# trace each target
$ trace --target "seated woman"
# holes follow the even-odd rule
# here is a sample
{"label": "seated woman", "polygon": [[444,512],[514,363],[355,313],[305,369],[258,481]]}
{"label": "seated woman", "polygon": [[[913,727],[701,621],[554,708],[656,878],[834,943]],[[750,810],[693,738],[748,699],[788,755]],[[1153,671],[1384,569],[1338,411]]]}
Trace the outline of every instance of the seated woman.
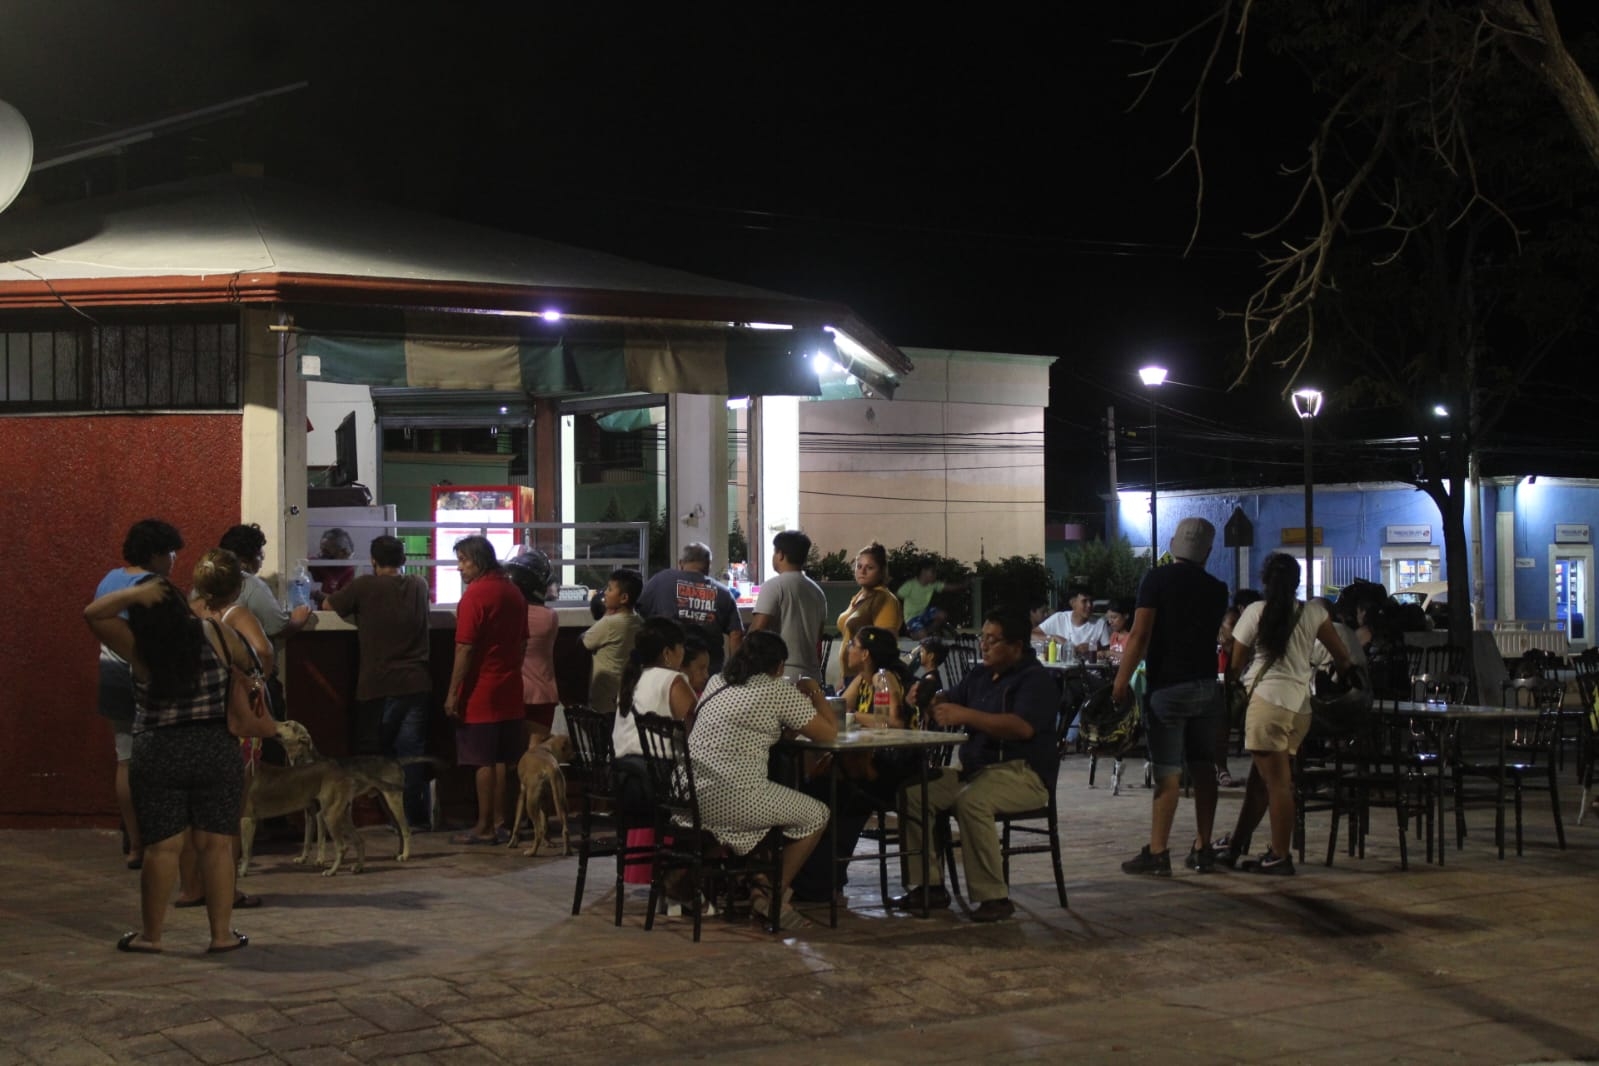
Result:
{"label": "seated woman", "polygon": [[130,775],[138,823],[146,847],[141,879],[141,928],[121,936],[116,947],[125,952],[160,953],[167,906],[178,876],[179,850],[191,839],[200,859],[210,930],[209,953],[232,951],[247,945],[247,938],[230,927],[235,898],[235,867],[231,839],[239,824],[244,773],[237,741],[228,728],[228,707],[234,701],[248,707],[249,696],[237,671],[249,654],[242,639],[229,627],[195,617],[178,590],[161,578],[102,596],[85,608],[84,616],[93,634],[130,664],[135,683],[136,712]]}
{"label": "seated woman", "polygon": [[[673,619],[651,617],[639,628],[630,660],[621,677],[617,711],[613,728],[613,745],[622,807],[647,823],[649,813],[648,794],[642,772],[631,772],[638,760],[628,761],[628,756],[642,757],[643,753],[635,716],[651,714],[687,721],[697,699],[682,668],[685,657],[685,629]],[[650,828],[629,828],[625,845],[646,856],[656,840]],[[624,883],[650,884],[650,866],[645,862],[629,862],[624,865]]]}
{"label": "seated woman", "polygon": [[724,845],[742,856],[757,846],[772,828],[781,829],[787,840],[782,859],[781,884],[756,901],[757,912],[769,915],[775,892],[781,900],[779,925],[789,929],[806,923],[789,904],[790,892],[782,891],[815,848],[829,820],[826,804],[767,779],[769,750],[787,728],[819,742],[831,740],[837,735],[833,714],[814,679],[803,679],[792,685],[780,679],[789,651],[780,636],[764,630],[749,634],[725,664],[722,674],[711,680],[695,712],[695,724],[688,738],[703,826]]}
{"label": "seated woman", "polygon": [[[897,636],[886,628],[868,626],[861,628],[840,654],[851,675],[843,696],[844,706],[854,712],[860,728],[920,728],[920,717],[916,707],[904,700],[910,681],[908,669],[899,658]],[[879,805],[893,807],[901,784],[917,770],[913,759],[898,758],[906,752],[850,753],[841,767],[840,795],[837,848],[840,855],[851,855],[868,818]],[[834,864],[826,848],[814,852],[794,880],[795,897],[803,902],[827,902],[847,884],[846,867]],[[821,799],[829,790],[825,759],[816,768],[807,791]],[[886,714],[874,706],[875,681],[879,673],[886,677],[889,699]]]}

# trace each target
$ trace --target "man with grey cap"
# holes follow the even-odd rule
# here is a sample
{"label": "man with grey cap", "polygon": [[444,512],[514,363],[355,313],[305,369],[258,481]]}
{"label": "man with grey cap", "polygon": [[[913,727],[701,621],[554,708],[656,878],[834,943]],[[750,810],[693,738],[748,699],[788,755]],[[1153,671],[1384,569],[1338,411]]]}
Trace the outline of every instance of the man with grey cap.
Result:
{"label": "man with grey cap", "polygon": [[1218,716],[1225,712],[1217,682],[1217,633],[1228,603],[1227,586],[1204,569],[1215,538],[1215,526],[1203,518],[1189,517],[1180,521],[1170,541],[1171,564],[1153,567],[1140,584],[1131,631],[1113,688],[1113,700],[1124,706],[1132,697],[1130,682],[1140,661],[1145,662],[1145,726],[1155,783],[1150,840],[1134,858],[1121,864],[1125,873],[1171,876],[1168,838],[1174,821],[1184,763],[1191,767],[1197,835],[1186,860],[1189,868],[1208,873],[1213,868],[1211,833],[1217,801],[1217,778],[1213,768]]}

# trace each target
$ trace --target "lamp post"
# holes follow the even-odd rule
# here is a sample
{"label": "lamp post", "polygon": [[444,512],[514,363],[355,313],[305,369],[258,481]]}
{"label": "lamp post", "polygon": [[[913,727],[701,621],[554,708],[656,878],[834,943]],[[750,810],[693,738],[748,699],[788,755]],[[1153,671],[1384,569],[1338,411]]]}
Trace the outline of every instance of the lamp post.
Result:
{"label": "lamp post", "polygon": [[1306,601],[1315,594],[1313,559],[1314,550],[1313,523],[1314,518],[1313,501],[1312,431],[1314,419],[1321,409],[1323,397],[1321,391],[1311,388],[1302,388],[1294,392],[1291,397],[1293,408],[1300,420],[1304,430],[1305,542],[1304,543]]}
{"label": "lamp post", "polygon": [[1154,566],[1159,558],[1157,505],[1158,499],[1158,433],[1156,395],[1154,390],[1163,384],[1167,377],[1167,369],[1152,365],[1139,369],[1139,375],[1144,386],[1149,390],[1151,421],[1151,456],[1150,529],[1150,566]]}

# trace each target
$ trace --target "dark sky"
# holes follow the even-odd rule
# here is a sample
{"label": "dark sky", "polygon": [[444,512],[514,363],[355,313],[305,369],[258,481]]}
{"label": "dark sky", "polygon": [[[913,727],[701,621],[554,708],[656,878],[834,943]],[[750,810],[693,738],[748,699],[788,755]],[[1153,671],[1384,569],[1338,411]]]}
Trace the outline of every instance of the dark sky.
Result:
{"label": "dark sky", "polygon": [[[1270,94],[1223,94],[1211,102],[1205,149],[1214,161],[1205,223],[1193,252],[1181,255],[1194,219],[1192,168],[1158,179],[1187,142],[1181,104],[1192,74],[1180,70],[1131,115],[1139,53],[1116,39],[1151,39],[1184,29],[1197,3],[1060,5],[1057,11],[797,6],[779,10],[603,5],[496,4],[226,3],[0,0],[0,93],[31,121],[41,151],[118,127],[304,79],[310,87],[239,116],[131,150],[120,163],[133,184],[222,170],[238,158],[262,162],[268,175],[806,296],[847,302],[898,344],[1058,355],[1050,423],[1051,510],[1090,509],[1104,464],[1094,430],[1107,402],[1146,412],[1133,371],[1154,357],[1195,390],[1167,390],[1171,404],[1225,413],[1229,355],[1238,334],[1215,311],[1239,306],[1254,280],[1255,257],[1240,235],[1279,194],[1268,175],[1295,152],[1295,135],[1269,110]],[[116,168],[104,162],[54,174],[38,187],[53,196],[114,188]],[[1271,76],[1263,53],[1250,76]]]}

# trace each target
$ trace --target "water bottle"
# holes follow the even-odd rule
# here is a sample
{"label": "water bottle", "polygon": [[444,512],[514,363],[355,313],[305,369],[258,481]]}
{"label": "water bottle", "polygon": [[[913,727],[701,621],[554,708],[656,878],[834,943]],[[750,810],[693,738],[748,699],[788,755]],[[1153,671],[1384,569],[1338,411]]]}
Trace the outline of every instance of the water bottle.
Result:
{"label": "water bottle", "polygon": [[875,728],[887,728],[891,713],[892,703],[892,694],[890,678],[886,669],[880,669],[873,678],[872,714],[879,720],[875,724]]}
{"label": "water bottle", "polygon": [[296,568],[290,583],[288,592],[289,606],[291,610],[310,605],[310,590],[311,584],[306,561],[301,559]]}

